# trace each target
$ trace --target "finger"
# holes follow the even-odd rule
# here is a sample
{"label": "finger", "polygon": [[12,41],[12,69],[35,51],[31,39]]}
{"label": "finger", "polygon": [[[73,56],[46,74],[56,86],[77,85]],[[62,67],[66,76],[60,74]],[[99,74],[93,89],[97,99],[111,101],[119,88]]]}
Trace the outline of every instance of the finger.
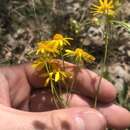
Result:
{"label": "finger", "polygon": [[[97,108],[104,116],[105,117],[107,122],[107,126],[110,128],[120,129],[124,129],[130,127],[130,112],[126,109],[125,109],[122,107],[114,104],[104,105],[98,104]],[[69,107],[81,107],[85,106],[90,107],[92,106],[92,108],[94,103],[93,100],[88,99],[90,98],[85,97],[75,94],[74,94],[70,100],[69,105]]]}
{"label": "finger", "polygon": [[5,77],[0,73],[0,104],[2,104],[6,106],[11,106],[10,96],[9,91],[9,85]]}
{"label": "finger", "polygon": [[[101,105],[101,104],[97,106],[97,110],[99,110],[104,116],[107,122],[107,126],[110,128],[121,129],[125,129],[129,127],[130,127],[130,112],[126,109],[123,108],[123,107],[113,104],[105,105]],[[93,106],[94,102],[91,100],[85,97],[82,97],[78,95],[73,95],[69,103],[69,106],[72,107],[81,107],[85,106],[89,107]]]}
{"label": "finger", "polygon": [[[109,105],[101,104],[103,105],[99,104],[97,106],[97,110],[99,110],[104,116],[107,122],[107,126],[110,128],[120,129],[124,129],[130,127],[130,112],[126,109],[120,106],[113,104],[107,104]],[[69,107],[93,107],[94,105],[94,104],[93,100],[89,99],[90,98],[85,97],[75,94],[74,93],[71,97],[69,104]]]}
{"label": "finger", "polygon": [[[27,100],[29,99],[30,91],[30,87],[26,77],[26,73],[24,71],[24,66],[22,65],[15,65],[17,66],[12,66],[0,67],[0,99],[2,96],[2,102],[9,101],[5,104],[4,102],[4,105],[7,105],[14,108],[18,108],[22,106],[23,106],[23,109],[27,109]],[[24,107],[25,105],[26,103],[26,107]]]}
{"label": "finger", "polygon": [[112,104],[110,105],[105,106],[101,106],[100,105],[99,110],[105,117],[110,128],[123,129],[128,128],[126,127],[130,127],[130,112],[125,109],[125,108]]}
{"label": "finger", "polygon": [[[77,72],[76,81],[76,86],[75,88],[79,91],[81,95],[88,96],[94,98],[95,98],[97,89],[98,89],[98,85],[99,86],[98,99],[99,100],[103,102],[109,102],[113,101],[116,97],[116,92],[117,94],[115,87],[108,81],[103,78],[102,78],[95,73],[87,69],[82,69],[78,74]],[[101,83],[100,81],[101,79]]]}
{"label": "finger", "polygon": [[[80,72],[76,73],[75,82],[76,80],[76,88],[81,94],[82,95],[89,96],[94,98],[95,97],[95,93],[99,83],[100,76],[99,76],[93,72],[87,69],[81,69]],[[100,101],[109,102],[114,100],[116,96],[116,90],[111,83],[106,80],[102,78],[100,86],[100,90],[98,96],[98,98]],[[29,80],[31,85],[34,86],[42,86],[43,84],[43,79],[39,78],[39,76],[40,75],[36,74],[36,70],[34,70],[30,64],[26,64],[28,65],[25,65],[25,71],[27,75],[28,79]],[[67,71],[70,71],[74,73],[77,71],[74,69],[78,68],[74,65],[66,62],[65,67]]]}
{"label": "finger", "polygon": [[[120,129],[124,129],[130,126],[130,112],[129,112],[125,109],[116,105],[112,104],[108,104],[110,105],[98,105],[97,108],[104,116],[106,118],[107,122],[107,126],[110,128]],[[39,95],[40,95],[38,99],[38,100],[33,101],[33,98],[31,101],[31,105],[32,111],[43,111],[48,108],[48,110],[55,109],[54,104],[52,101],[53,100],[49,100],[50,94],[46,92],[42,93],[40,92],[39,94],[39,91],[34,99]],[[90,107],[94,105],[93,101],[86,97],[81,96],[76,94],[72,94],[72,95],[69,101],[69,107]],[[66,100],[66,95],[64,95],[64,100]],[[44,99],[45,100],[40,100],[40,98]],[[52,105],[53,103],[53,107],[51,107]],[[38,107],[39,106],[41,107]]]}
{"label": "finger", "polygon": [[59,127],[59,129],[76,130],[105,130],[106,126],[106,122],[104,118],[100,113],[93,109],[89,108],[72,108],[68,109],[65,110],[63,109],[61,110],[53,111],[51,115],[51,119],[48,120],[52,120],[53,118],[53,126],[55,126],[55,129],[59,130],[58,129]]}
{"label": "finger", "polygon": [[63,129],[68,130],[105,130],[106,124],[106,122],[103,116],[98,112],[93,109],[87,108],[72,108],[68,109],[64,109],[52,111],[47,113],[46,115],[42,114],[40,116],[44,117],[44,121],[42,117],[40,120],[40,122],[38,122],[38,121],[34,123],[35,127],[35,128],[39,129],[43,128],[41,127],[42,121],[43,121],[47,128],[59,130]]}
{"label": "finger", "polygon": [[[0,128],[3,130],[11,130],[9,129],[17,130],[21,130],[19,129],[26,130],[40,130],[44,129],[49,130],[105,130],[106,122],[104,118],[100,113],[93,109],[87,108],[74,108],[57,110],[48,112],[44,112],[36,113],[19,111],[11,108],[0,105],[0,116],[2,119],[0,123]],[[10,125],[6,125],[8,124],[9,121],[10,123]]]}

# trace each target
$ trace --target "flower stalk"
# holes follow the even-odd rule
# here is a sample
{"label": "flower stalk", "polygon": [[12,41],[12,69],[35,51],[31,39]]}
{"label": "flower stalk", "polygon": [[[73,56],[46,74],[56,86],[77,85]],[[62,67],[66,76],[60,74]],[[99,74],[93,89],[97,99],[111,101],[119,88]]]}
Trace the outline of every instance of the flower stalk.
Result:
{"label": "flower stalk", "polygon": [[101,76],[100,76],[98,85],[96,90],[94,104],[94,108],[98,107],[97,106],[97,103],[98,95],[100,91],[101,82],[103,78],[103,76],[106,70],[105,70],[107,58],[108,52],[109,38],[110,34],[109,36],[110,32],[109,27],[110,27],[109,22],[109,20],[107,16],[106,17],[106,21],[105,24],[106,22],[105,27],[105,31],[104,29],[105,35],[105,39],[104,37],[105,43],[105,48],[103,60],[103,64],[101,68],[102,68],[101,71]]}
{"label": "flower stalk", "polygon": [[96,16],[98,20],[100,17],[101,21],[100,19],[101,24],[104,26],[104,35],[105,47],[104,52],[103,63],[101,67],[101,75],[99,79],[99,80],[95,93],[94,108],[98,107],[97,106],[97,102],[99,93],[100,92],[101,82],[103,78],[103,76],[106,70],[105,70],[107,58],[108,52],[108,47],[110,40],[110,34],[111,20],[113,20],[115,18],[116,14],[116,10],[115,5],[113,0],[98,0],[97,5],[95,4],[93,4],[91,8],[91,12],[95,18],[95,16]]}

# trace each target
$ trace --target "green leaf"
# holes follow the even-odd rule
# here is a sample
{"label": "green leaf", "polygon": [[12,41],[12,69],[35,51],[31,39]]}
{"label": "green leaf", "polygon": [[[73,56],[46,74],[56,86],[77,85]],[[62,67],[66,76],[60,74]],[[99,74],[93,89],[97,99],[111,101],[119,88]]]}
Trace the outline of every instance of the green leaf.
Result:
{"label": "green leaf", "polygon": [[130,23],[124,22],[125,21],[120,21],[112,20],[112,22],[113,24],[122,26],[124,28],[130,33]]}

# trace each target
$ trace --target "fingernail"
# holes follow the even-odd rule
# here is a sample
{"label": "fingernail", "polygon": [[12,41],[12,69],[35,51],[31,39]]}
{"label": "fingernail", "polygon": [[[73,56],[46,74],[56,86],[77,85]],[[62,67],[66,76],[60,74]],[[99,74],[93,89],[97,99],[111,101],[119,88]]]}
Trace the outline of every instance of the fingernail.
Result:
{"label": "fingernail", "polygon": [[82,112],[84,113],[80,113],[75,119],[78,130],[105,130],[106,123],[104,117],[100,114],[96,112]]}

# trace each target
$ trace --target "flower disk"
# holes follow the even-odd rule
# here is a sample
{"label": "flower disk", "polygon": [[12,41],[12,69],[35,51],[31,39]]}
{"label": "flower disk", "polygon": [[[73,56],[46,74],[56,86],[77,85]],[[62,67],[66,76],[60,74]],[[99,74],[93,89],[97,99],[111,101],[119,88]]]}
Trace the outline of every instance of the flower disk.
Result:
{"label": "flower disk", "polygon": [[98,5],[94,4],[92,5],[91,9],[91,13],[94,15],[102,15],[115,16],[115,14],[116,14],[113,0],[99,0],[98,4],[99,3]]}
{"label": "flower disk", "polygon": [[55,47],[51,41],[41,41],[40,43],[39,41],[36,51],[36,55],[41,54],[47,54],[45,53],[55,54],[59,52],[58,48],[57,47],[56,45]]}

